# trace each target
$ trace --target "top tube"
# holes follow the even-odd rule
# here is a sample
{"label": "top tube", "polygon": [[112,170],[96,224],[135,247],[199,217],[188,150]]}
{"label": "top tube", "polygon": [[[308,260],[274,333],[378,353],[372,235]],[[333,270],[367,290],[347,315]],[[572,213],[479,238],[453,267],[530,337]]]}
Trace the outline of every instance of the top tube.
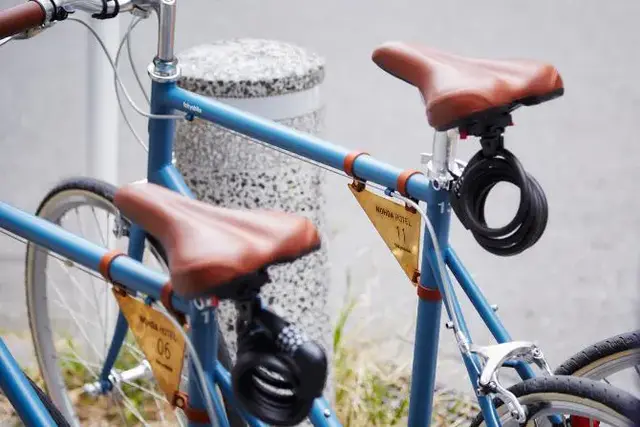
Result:
{"label": "top tube", "polygon": [[[154,96],[158,96],[160,104],[198,116],[223,127],[280,148],[339,170],[344,170],[345,157],[351,152],[347,149],[333,144],[313,136],[289,128],[280,124],[240,110],[210,98],[190,92],[179,87],[174,83],[154,83]],[[403,170],[362,154],[353,162],[353,172],[360,180],[373,182],[394,190],[398,190],[398,180]],[[430,182],[423,174],[414,174],[406,181],[406,190],[409,196],[418,200],[429,202],[431,198]]]}

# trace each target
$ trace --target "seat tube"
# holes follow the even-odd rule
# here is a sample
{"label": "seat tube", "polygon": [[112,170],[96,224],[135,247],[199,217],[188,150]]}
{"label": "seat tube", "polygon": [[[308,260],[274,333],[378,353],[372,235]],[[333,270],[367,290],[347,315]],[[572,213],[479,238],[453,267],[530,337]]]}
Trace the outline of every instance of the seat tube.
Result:
{"label": "seat tube", "polygon": [[[420,281],[418,288],[418,302],[412,373],[409,415],[408,423],[409,427],[420,427],[429,426],[431,421],[436,372],[442,303],[438,291],[438,282],[435,277],[437,265],[431,263],[435,256],[435,250],[427,227],[424,228]],[[449,195],[445,188],[447,181],[441,180],[434,173],[446,176],[449,159],[455,148],[449,145],[456,141],[445,133],[437,133],[434,142],[434,155],[430,157],[428,176],[432,179],[427,202],[427,215],[435,230],[440,249],[444,251],[448,245],[450,214]]]}
{"label": "seat tube", "polygon": [[[216,310],[218,303],[217,298],[197,298],[191,303],[190,316],[190,339],[204,370],[205,377],[215,379],[215,369],[218,344],[218,330],[216,324]],[[219,396],[205,384],[201,384],[192,360],[189,359],[189,382],[188,389],[190,410],[206,414],[206,399],[203,393],[209,393],[213,401],[217,419],[213,425],[222,427],[229,426]],[[190,419],[188,427],[200,427],[212,425],[210,422],[202,423]]]}

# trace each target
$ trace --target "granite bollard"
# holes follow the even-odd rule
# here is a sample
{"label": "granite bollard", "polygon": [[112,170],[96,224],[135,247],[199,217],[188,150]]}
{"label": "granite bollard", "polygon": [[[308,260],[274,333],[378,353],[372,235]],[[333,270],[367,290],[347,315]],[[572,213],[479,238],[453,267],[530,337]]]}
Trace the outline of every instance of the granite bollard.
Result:
{"label": "granite bollard", "polygon": [[[196,118],[192,121],[182,121],[177,128],[175,151],[176,164],[188,185],[199,199],[218,206],[249,209],[262,208],[293,212],[309,217],[325,235],[323,184],[323,169],[254,142],[208,122]],[[320,134],[323,126],[323,109],[320,97],[320,87],[324,77],[324,60],[312,52],[287,43],[255,39],[239,39],[196,46],[178,54],[182,73],[179,86],[307,133]],[[264,286],[261,294],[264,302],[277,313],[297,325],[327,350],[327,357],[331,356],[331,329],[327,303],[330,278],[326,246],[316,252],[290,264],[269,268],[272,283]],[[220,305],[219,319],[225,338],[234,359],[236,346],[235,323],[235,308],[228,301]],[[210,242],[217,245],[225,242]]]}

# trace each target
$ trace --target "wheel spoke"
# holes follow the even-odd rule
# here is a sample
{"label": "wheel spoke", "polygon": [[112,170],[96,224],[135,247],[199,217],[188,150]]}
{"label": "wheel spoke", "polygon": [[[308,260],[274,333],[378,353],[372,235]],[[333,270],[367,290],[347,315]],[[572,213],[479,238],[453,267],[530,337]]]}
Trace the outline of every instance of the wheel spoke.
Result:
{"label": "wheel spoke", "polygon": [[[98,229],[98,233],[103,246],[108,249],[110,249],[106,243],[105,239],[103,236],[102,228],[99,223],[99,221],[97,217],[97,215],[93,206],[91,206],[92,215]],[[107,215],[107,221],[108,219],[108,213]],[[107,224],[107,228],[108,230],[108,226]]]}
{"label": "wheel spoke", "polygon": [[[126,395],[118,384],[113,384],[115,390],[119,393],[123,400],[122,401],[130,412],[140,421],[145,425],[147,424],[144,419],[139,413],[135,407],[130,401]],[[92,369],[89,362],[85,361],[73,348],[70,348],[71,352],[81,361],[89,371],[94,378],[99,378],[97,372]],[[122,410],[115,400],[113,396],[111,396],[112,400],[119,408],[122,412]],[[123,419],[126,420],[126,418],[123,413]]]}
{"label": "wheel spoke", "polygon": [[[109,215],[107,211],[107,228],[106,241],[103,235],[103,231],[99,221],[94,207],[92,205],[91,210],[94,221],[98,230],[98,234],[103,246],[108,249],[111,249],[108,244],[108,240],[109,236],[108,232],[109,226],[108,227]],[[103,324],[102,316],[99,316],[99,319],[102,326],[102,330],[104,331],[103,340],[103,353],[107,348],[107,333],[106,328],[104,324],[109,325],[108,320],[108,298],[103,298],[104,302],[104,313],[107,318]],[[99,305],[98,298],[95,287],[92,287],[94,299],[97,307]],[[103,292],[103,297],[107,296]]]}
{"label": "wheel spoke", "polygon": [[143,352],[131,344],[126,342],[124,342],[124,346],[130,351],[133,356],[138,358],[138,362],[139,361],[145,358],[145,356]]}
{"label": "wheel spoke", "polygon": [[[107,296],[107,289],[106,285],[103,291],[103,295],[105,318],[105,323],[110,326],[109,319],[109,299]],[[107,213],[107,231],[106,235],[107,243],[107,249],[111,249],[110,241],[110,237],[111,233],[109,233],[109,213]],[[105,350],[107,347],[107,337],[105,333],[104,338],[104,345]]]}
{"label": "wheel spoke", "polygon": [[[72,283],[78,290],[81,295],[86,301],[87,303],[91,304],[92,309],[97,312],[98,308],[91,300],[87,295],[84,290],[86,286],[81,285],[72,273],[70,269],[66,266],[64,262],[56,258],[57,264],[67,275]],[[47,273],[47,277],[53,282],[55,283],[55,280],[51,277],[49,273]]]}
{"label": "wheel spoke", "polygon": [[98,364],[89,362],[85,360],[81,360],[77,355],[77,354],[74,350],[70,349],[74,354],[75,358],[68,356],[64,356],[58,355],[57,358],[59,360],[69,362],[80,363],[84,365],[88,368],[89,367],[91,367],[95,369],[99,369],[102,367]]}
{"label": "wheel spoke", "polygon": [[136,407],[132,404],[130,400],[123,391],[119,385],[115,385],[114,389],[116,389],[122,398],[122,402],[129,411],[135,417],[144,425],[148,425],[143,416],[139,412]]}
{"label": "wheel spoke", "polygon": [[[99,325],[95,322],[88,319],[84,316],[80,314],[76,313],[75,315],[78,319],[82,320],[88,324],[89,325],[94,327],[98,327]],[[57,300],[53,300],[53,303],[57,305],[56,306],[67,309],[69,307]]]}
{"label": "wheel spoke", "polygon": [[167,421],[165,416],[164,413],[164,408],[162,408],[161,401],[157,398],[153,400],[155,404],[159,414],[161,423],[166,426],[167,425]]}
{"label": "wheel spoke", "polygon": [[[94,371],[91,367],[92,364],[86,361],[72,348],[70,348],[71,351],[77,358],[82,364],[84,364],[87,369],[95,379],[99,378],[97,371]],[[108,395],[113,405],[117,407],[119,411],[121,418],[124,423],[124,425],[128,425],[128,422],[126,421],[126,417],[121,406],[118,403],[112,393]],[[115,388],[124,396],[122,391],[116,383]],[[126,399],[126,395],[124,398]]]}
{"label": "wheel spoke", "polygon": [[119,414],[123,425],[128,426],[129,424],[126,418],[126,416],[123,409],[121,405],[119,405],[115,398],[114,394],[110,394],[109,396],[113,406],[117,407],[118,411]]}
{"label": "wheel spoke", "polygon": [[58,287],[54,287],[54,289],[64,305],[67,309],[72,319],[76,325],[83,337],[87,342],[95,353],[99,360],[102,360],[102,357],[97,350],[94,345],[89,338],[86,332],[77,320],[76,316],[69,306],[65,299],[57,288]]}
{"label": "wheel spoke", "polygon": [[160,400],[164,402],[166,402],[166,401],[165,397],[161,395],[156,392],[149,389],[135,382],[131,381],[123,380],[123,383],[133,387],[148,394],[153,397],[154,397],[154,400]]}
{"label": "wheel spoke", "polygon": [[[84,365],[84,366],[95,379],[99,378],[99,375],[97,373],[97,369],[99,369],[100,364],[91,363],[87,361],[79,355],[77,351],[72,347],[68,347],[69,351],[76,357],[76,362],[79,362]],[[92,366],[96,366],[95,371]],[[60,355],[56,357],[59,359]]]}
{"label": "wheel spoke", "polygon": [[[103,354],[106,353],[107,345],[107,328],[104,321],[102,315],[97,310],[98,320],[100,324],[100,328],[103,332],[103,343],[102,350]],[[92,293],[96,308],[100,305],[97,294],[96,295],[96,290],[95,286],[92,286]],[[105,302],[104,312],[103,312],[106,317],[108,310],[107,304],[108,300],[103,293],[103,298]],[[108,286],[105,281],[104,289]]]}
{"label": "wheel spoke", "polygon": [[[84,289],[86,287],[81,285],[71,272],[71,270],[61,261],[56,259],[57,263],[60,267],[67,275],[78,291],[86,301],[90,303],[93,309],[94,309],[98,316],[99,327],[103,332],[103,344],[102,349],[103,353],[106,352],[107,346],[107,328],[105,324],[105,321],[98,308],[100,305],[96,291],[95,280],[91,279],[92,298],[93,302],[91,300],[87,295]],[[108,316],[108,297],[106,294],[106,290],[110,287],[107,283],[103,281],[104,285],[102,287],[105,291],[103,294],[104,305],[104,309],[103,313],[105,317]],[[51,278],[51,282],[55,282]]]}
{"label": "wheel spoke", "polygon": [[[81,235],[87,240],[91,241],[91,239],[88,239],[85,232],[84,231],[83,222],[82,222],[80,214],[77,207],[74,209],[76,214],[77,222]],[[92,285],[96,285],[95,284],[93,277],[91,277],[91,278]],[[100,236],[101,238],[102,240],[102,236]]]}

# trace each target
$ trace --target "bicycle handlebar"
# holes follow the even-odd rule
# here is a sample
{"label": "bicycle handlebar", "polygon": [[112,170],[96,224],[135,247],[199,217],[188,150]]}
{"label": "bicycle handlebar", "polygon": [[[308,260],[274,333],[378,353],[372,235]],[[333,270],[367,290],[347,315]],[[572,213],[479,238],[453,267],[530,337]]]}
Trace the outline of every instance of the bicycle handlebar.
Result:
{"label": "bicycle handlebar", "polygon": [[37,1],[29,1],[29,2],[4,10],[0,10],[0,39],[13,36],[34,28],[38,27],[44,23],[46,18],[46,12]]}
{"label": "bicycle handlebar", "polygon": [[89,12],[93,18],[100,19],[112,18],[123,12],[129,12],[136,9],[145,11],[154,8],[160,0],[119,0],[111,2],[105,2],[105,0],[29,0],[25,3],[6,10],[0,10],[0,40],[13,36],[23,35],[27,38],[35,33],[29,34],[29,30],[45,27],[54,22],[66,19],[67,15],[76,11]]}

